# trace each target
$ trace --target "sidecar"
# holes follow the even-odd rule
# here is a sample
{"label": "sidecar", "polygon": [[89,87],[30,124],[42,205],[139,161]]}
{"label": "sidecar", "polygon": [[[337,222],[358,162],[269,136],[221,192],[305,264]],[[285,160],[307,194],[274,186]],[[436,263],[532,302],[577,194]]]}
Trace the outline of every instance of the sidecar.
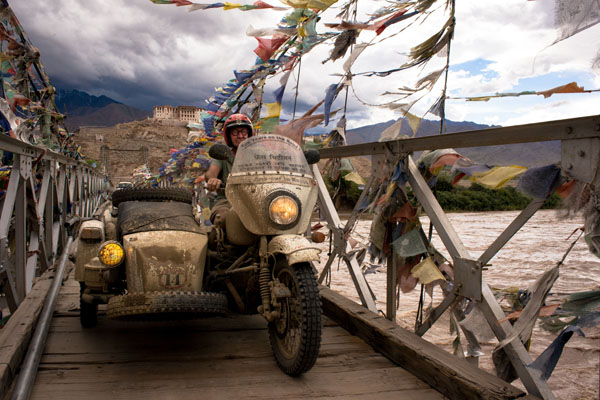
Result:
{"label": "sidecar", "polygon": [[196,221],[192,206],[192,193],[186,189],[172,188],[127,188],[114,191],[111,204],[96,219],[84,221],[79,230],[75,277],[81,286],[80,304],[81,308],[80,316],[82,327],[92,327],[96,325],[98,304],[107,304],[106,314],[108,318],[133,320],[140,319],[178,319],[223,314],[228,311],[228,299],[224,293],[203,291],[207,248],[207,229]]}

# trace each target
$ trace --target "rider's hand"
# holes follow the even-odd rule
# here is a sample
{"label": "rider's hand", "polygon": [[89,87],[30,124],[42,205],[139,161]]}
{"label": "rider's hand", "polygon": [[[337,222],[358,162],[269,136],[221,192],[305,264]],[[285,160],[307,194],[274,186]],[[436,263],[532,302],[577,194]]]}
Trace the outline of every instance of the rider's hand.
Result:
{"label": "rider's hand", "polygon": [[209,191],[215,191],[221,186],[222,182],[220,179],[216,178],[211,178],[207,180],[206,186]]}

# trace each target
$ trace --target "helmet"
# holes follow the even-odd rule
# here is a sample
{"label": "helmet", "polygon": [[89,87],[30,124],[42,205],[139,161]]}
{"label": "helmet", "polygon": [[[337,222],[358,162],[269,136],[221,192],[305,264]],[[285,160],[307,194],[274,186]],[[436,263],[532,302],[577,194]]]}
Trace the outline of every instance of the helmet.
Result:
{"label": "helmet", "polygon": [[246,115],[238,113],[239,114],[234,114],[228,117],[225,122],[223,128],[225,135],[225,140],[228,146],[232,147],[232,143],[230,134],[230,130],[235,127],[248,127],[249,131],[248,137],[251,137],[253,134],[253,126],[251,121]]}

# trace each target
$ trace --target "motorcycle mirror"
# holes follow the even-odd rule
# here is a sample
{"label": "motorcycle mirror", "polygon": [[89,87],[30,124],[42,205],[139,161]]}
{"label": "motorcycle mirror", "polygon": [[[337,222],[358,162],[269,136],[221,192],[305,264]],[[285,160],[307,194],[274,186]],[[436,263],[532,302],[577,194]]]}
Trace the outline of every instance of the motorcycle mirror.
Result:
{"label": "motorcycle mirror", "polygon": [[310,149],[312,150],[306,150],[304,153],[306,159],[309,165],[314,164],[320,161],[320,154],[318,150]]}
{"label": "motorcycle mirror", "polygon": [[233,154],[231,150],[228,146],[225,145],[220,143],[217,143],[210,147],[209,152],[210,157],[214,159],[221,160],[229,160],[233,159]]}

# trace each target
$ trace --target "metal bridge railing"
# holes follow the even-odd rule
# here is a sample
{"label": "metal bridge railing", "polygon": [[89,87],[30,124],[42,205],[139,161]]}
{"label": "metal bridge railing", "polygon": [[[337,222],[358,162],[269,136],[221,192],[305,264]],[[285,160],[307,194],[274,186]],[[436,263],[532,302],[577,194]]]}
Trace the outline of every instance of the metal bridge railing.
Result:
{"label": "metal bridge railing", "polygon": [[0,150],[4,151],[4,163],[11,167],[8,183],[4,194],[0,199],[0,284],[6,297],[9,309],[14,312],[33,286],[36,277],[54,263],[65,246],[70,226],[81,219],[91,217],[99,205],[107,198],[109,185],[103,176],[86,163],[29,144],[0,134]]}
{"label": "metal bridge railing", "polygon": [[[553,140],[561,140],[561,167],[564,174],[581,182],[598,184],[600,176],[600,115],[524,125],[423,137],[336,147],[319,150],[322,158],[347,157],[369,155],[381,155],[391,162],[405,162],[408,181],[421,205],[430,219],[452,259],[454,267],[454,283],[452,291],[446,294],[444,301],[435,308],[427,319],[416,327],[415,333],[421,336],[432,326],[441,315],[460,299],[470,299],[479,307],[499,342],[511,337],[509,344],[503,348],[528,392],[546,400],[555,399],[545,380],[541,379],[539,372],[530,367],[532,360],[520,339],[514,338],[512,325],[508,322],[503,322],[504,314],[493,293],[482,277],[483,266],[494,256],[543,204],[543,200],[533,200],[497,238],[479,258],[475,259],[469,253],[413,161],[410,154],[415,151],[539,142]],[[333,249],[319,279],[321,283],[336,257],[345,261],[363,306],[377,313],[375,300],[346,237],[345,227],[340,220],[317,166],[312,165],[319,189],[319,206],[333,234]],[[388,266],[386,317],[394,321],[396,317],[396,304],[395,287],[397,280],[394,257],[391,257]],[[465,336],[470,343],[476,344],[476,338],[465,331]],[[373,182],[372,177],[363,190],[368,191]]]}

